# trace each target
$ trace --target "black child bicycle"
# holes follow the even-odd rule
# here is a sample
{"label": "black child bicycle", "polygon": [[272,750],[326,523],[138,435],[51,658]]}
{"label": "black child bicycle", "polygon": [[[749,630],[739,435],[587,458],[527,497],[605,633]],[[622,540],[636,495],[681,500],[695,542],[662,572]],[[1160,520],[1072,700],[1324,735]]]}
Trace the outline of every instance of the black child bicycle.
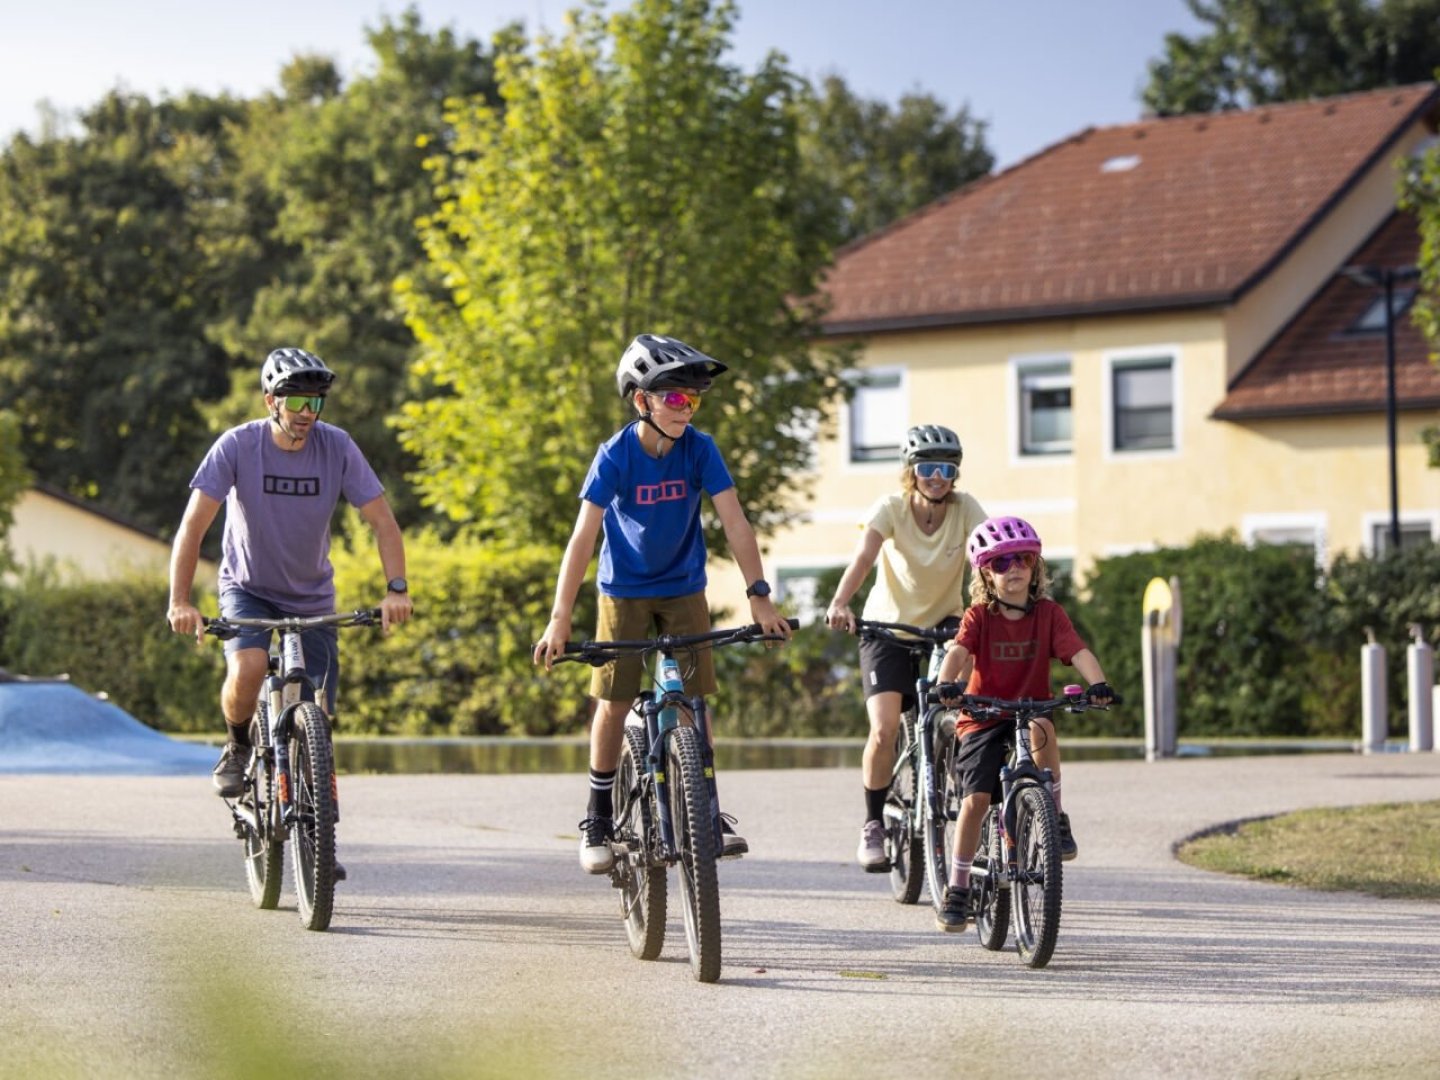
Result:
{"label": "black child bicycle", "polygon": [[[1063,870],[1058,819],[1052,792],[1052,773],[1034,763],[1031,747],[1030,722],[1061,709],[1075,713],[1106,706],[1091,704],[1083,687],[1067,684],[1061,697],[1043,700],[1009,700],[961,693],[961,684],[940,684],[931,696],[934,700],[962,710],[977,721],[1014,721],[1014,736],[1008,763],[1000,768],[1001,801],[990,805],[981,824],[980,837],[970,875],[970,895],[980,945],[994,952],[1003,949],[1013,920],[1017,952],[1022,962],[1034,969],[1049,963],[1057,943],[1063,896]],[[944,769],[954,783],[955,740],[942,758]]]}
{"label": "black child bicycle", "polygon": [[289,840],[298,911],[306,929],[326,931],[332,918],[336,875],[335,834],[339,805],[329,718],[319,704],[318,689],[306,671],[302,638],[305,631],[322,626],[380,626],[379,608],[323,615],[270,618],[226,617],[204,620],[206,633],[224,640],[258,629],[280,632],[279,646],[270,652],[268,669],[250,725],[251,755],[244,774],[242,794],[228,800],[236,834],[244,844],[246,876],[254,903],[261,909],[275,909],[280,896],[284,844]]}
{"label": "black child bicycle", "polygon": [[568,643],[558,661],[576,661],[598,666],[623,656],[658,657],[658,670],[650,673],[653,686],[639,694],[633,708],[634,721],[626,724],[615,783],[612,884],[620,891],[620,906],[632,954],[643,960],[657,959],[664,945],[668,866],[678,867],[690,964],[693,976],[700,982],[716,982],[721,970],[721,931],[717,863],[724,841],[704,697],[686,697],[678,654],[742,643],[782,640],[779,635],[766,635],[758,624],[691,635],[661,635],[653,639]]}

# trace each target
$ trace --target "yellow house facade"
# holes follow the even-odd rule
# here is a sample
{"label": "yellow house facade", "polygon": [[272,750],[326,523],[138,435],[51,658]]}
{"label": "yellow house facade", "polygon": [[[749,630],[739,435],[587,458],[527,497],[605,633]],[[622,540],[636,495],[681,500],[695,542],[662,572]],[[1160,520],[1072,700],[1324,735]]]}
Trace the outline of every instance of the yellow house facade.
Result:
{"label": "yellow house facade", "polygon": [[[65,579],[76,580],[108,580],[135,574],[155,576],[159,582],[167,581],[170,544],[143,528],[47,485],[38,485],[22,493],[14,509],[14,521],[6,541],[20,567],[52,564]],[[214,580],[218,570],[213,562],[203,561],[197,573],[197,580]]]}
{"label": "yellow house facade", "polygon": [[[1375,313],[1378,294],[1341,276],[1346,266],[1413,264],[1418,246],[1413,220],[1396,213],[1398,168],[1434,142],[1440,95],[1429,85],[1210,117],[1176,117],[1081,133],[996,176],[985,178],[842,252],[830,277],[827,336],[863,344],[854,398],[817,442],[810,497],[797,524],[767,542],[766,563],[782,597],[813,613],[830,598],[814,595],[816,573],[848,562],[870,504],[899,486],[898,444],[908,425],[939,423],[957,430],[966,451],[959,483],[992,514],[1019,514],[1038,528],[1048,556],[1083,576],[1096,559],[1232,530],[1249,542],[1301,541],[1312,545],[1322,566],[1341,552],[1370,552],[1387,544],[1390,514],[1385,335]],[[1414,286],[1392,308],[1397,341],[1396,468],[1402,536],[1440,539],[1440,470],[1429,468],[1420,430],[1440,420],[1440,379],[1404,312]],[[743,612],[734,568],[714,569],[714,600]]]}

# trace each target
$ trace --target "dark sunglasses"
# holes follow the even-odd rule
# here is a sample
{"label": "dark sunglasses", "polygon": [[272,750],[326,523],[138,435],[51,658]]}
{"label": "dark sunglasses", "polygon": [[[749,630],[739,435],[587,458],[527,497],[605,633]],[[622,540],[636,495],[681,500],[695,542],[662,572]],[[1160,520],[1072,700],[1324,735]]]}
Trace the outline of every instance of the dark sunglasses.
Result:
{"label": "dark sunglasses", "polygon": [[670,390],[649,392],[651,397],[657,397],[668,408],[678,411],[688,406],[693,413],[701,406],[701,395],[697,392],[672,389]]}
{"label": "dark sunglasses", "polygon": [[298,413],[308,407],[312,414],[318,416],[323,410],[325,399],[324,395],[288,395],[280,399],[290,412]]}
{"label": "dark sunglasses", "polygon": [[1020,552],[1022,553],[1000,555],[993,558],[986,566],[994,573],[1004,573],[1017,563],[1021,564],[1028,570],[1035,566],[1037,558],[1033,552]]}
{"label": "dark sunglasses", "polygon": [[916,476],[923,479],[938,477],[945,480],[954,480],[958,475],[958,466],[952,462],[932,461],[923,461],[915,463],[914,468]]}

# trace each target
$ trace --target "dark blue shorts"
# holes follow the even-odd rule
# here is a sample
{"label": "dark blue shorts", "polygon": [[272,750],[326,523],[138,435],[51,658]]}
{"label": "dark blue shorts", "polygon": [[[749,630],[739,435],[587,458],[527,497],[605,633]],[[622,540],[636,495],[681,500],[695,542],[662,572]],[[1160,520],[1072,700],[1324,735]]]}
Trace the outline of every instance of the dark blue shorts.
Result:
{"label": "dark blue shorts", "polygon": [[[322,703],[330,714],[334,714],[339,680],[338,629],[332,625],[305,630],[302,639],[306,670],[317,689],[324,687],[325,697]],[[284,611],[272,603],[237,588],[224,589],[219,598],[220,615],[227,617],[280,619],[297,613]],[[246,649],[259,649],[269,651],[274,632],[261,630],[224,641],[224,650],[227,655]]]}

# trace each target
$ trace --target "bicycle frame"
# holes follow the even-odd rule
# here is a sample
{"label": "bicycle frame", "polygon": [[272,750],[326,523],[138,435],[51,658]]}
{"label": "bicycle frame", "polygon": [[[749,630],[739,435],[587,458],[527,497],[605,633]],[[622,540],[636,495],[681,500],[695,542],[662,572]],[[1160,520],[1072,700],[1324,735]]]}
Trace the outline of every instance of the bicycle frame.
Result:
{"label": "bicycle frame", "polygon": [[680,666],[674,655],[674,645],[661,645],[659,672],[654,675],[654,688],[642,693],[635,706],[645,725],[647,753],[646,762],[648,776],[655,789],[659,814],[660,838],[665,861],[672,864],[681,857],[675,838],[665,766],[667,745],[673,731],[681,725],[680,707],[687,708],[698,733],[704,771],[707,781],[717,844],[723,843],[712,749],[710,743],[706,706],[703,697],[686,697]]}

